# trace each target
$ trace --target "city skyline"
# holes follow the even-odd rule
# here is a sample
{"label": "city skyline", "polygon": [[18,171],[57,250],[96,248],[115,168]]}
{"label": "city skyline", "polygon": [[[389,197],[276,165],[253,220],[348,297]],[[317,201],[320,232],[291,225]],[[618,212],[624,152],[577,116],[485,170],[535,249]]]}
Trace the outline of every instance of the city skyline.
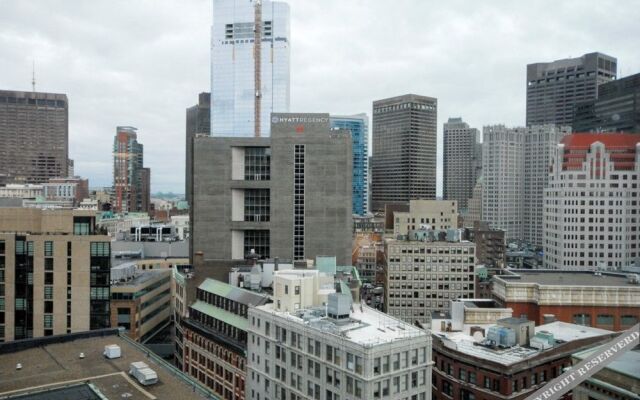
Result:
{"label": "city skyline", "polygon": [[[550,2],[525,5],[497,2],[490,5],[469,5],[458,2],[434,9],[422,2],[354,2],[335,7],[330,2],[317,3],[289,0],[291,12],[291,111],[327,111],[333,114],[371,113],[371,101],[404,93],[424,93],[439,99],[438,129],[439,151],[438,195],[442,194],[442,124],[450,117],[460,117],[479,129],[488,124],[525,125],[526,65],[599,51],[618,58],[618,78],[640,71],[640,56],[634,50],[634,42],[619,38],[639,36],[640,28],[635,23],[640,15],[640,8],[608,2],[593,3],[591,7],[575,7],[575,3],[554,4],[555,14],[546,16],[546,24],[540,27],[532,16],[542,13]],[[78,3],[17,2],[5,4],[0,32],[0,67],[5,72],[0,79],[0,87],[9,90],[31,90],[32,62],[35,60],[36,91],[66,93],[69,99],[69,158],[74,159],[76,174],[90,178],[93,186],[110,186],[111,177],[111,144],[113,128],[122,121],[154,134],[140,136],[148,151],[148,165],[154,172],[151,191],[184,191],[184,110],[193,104],[195,96],[209,87],[211,1],[195,0],[175,4],[99,2],[89,5]],[[370,31],[371,22],[385,27],[383,17],[390,21],[404,21],[395,28]],[[348,24],[335,23],[338,9],[341,15],[359,15]],[[595,22],[612,27],[604,31],[591,29]],[[498,52],[494,43],[500,43],[506,51]],[[352,95],[339,96],[347,87]]]}

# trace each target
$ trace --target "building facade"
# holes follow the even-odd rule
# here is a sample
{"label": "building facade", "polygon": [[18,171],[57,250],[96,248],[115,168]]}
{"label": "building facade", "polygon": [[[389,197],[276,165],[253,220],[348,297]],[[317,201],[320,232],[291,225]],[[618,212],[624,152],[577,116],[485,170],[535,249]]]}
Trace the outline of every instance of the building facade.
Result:
{"label": "building facade", "polygon": [[114,162],[113,177],[114,177],[112,206],[114,211],[119,212],[133,212],[148,211],[148,208],[144,210],[142,205],[149,204],[150,195],[149,191],[150,171],[144,168],[143,159],[143,145],[137,141],[137,128],[124,126],[119,126],[114,141],[114,146],[113,150]]}
{"label": "building facade", "polygon": [[51,178],[68,176],[68,100],[65,94],[0,90],[0,140],[2,144],[0,151],[0,184],[13,183],[41,184],[47,181]]}
{"label": "building facade", "polygon": [[585,54],[580,57],[557,60],[552,62],[536,63],[527,65],[527,87],[526,126],[549,124],[556,125],[572,125],[576,105],[583,101],[593,100],[597,98],[599,85],[616,79],[617,71],[617,59],[598,52]]}
{"label": "building facade", "polygon": [[35,199],[39,197],[42,197],[44,193],[44,189],[42,185],[28,184],[8,184],[5,186],[0,186],[0,198],[7,198],[30,199]]}
{"label": "building facade", "polygon": [[193,139],[197,134],[210,135],[211,121],[211,94],[204,92],[199,94],[198,103],[195,105],[186,109],[186,155],[185,159],[186,163],[185,168],[185,194],[187,202],[191,203],[191,191],[193,174],[192,173]]}
{"label": "building facade", "polygon": [[474,187],[482,171],[482,150],[480,142],[480,132],[476,129],[471,127],[460,118],[449,118],[443,129],[444,136],[443,159],[443,196],[445,200],[457,200],[460,212],[467,214],[468,200],[472,197]]}
{"label": "building facade", "polygon": [[557,127],[552,125],[534,126],[523,128],[507,128],[502,125],[484,127],[482,197],[482,220],[488,222],[492,228],[505,230],[507,240],[523,240],[537,247],[542,247],[544,190],[548,181],[548,169],[553,157],[555,148],[562,138],[570,132],[570,127]]}
{"label": "building facade", "polygon": [[632,282],[623,274],[603,273],[599,275],[584,271],[558,271],[521,269],[493,277],[493,297],[502,304],[513,309],[513,315],[524,316],[539,325],[554,320],[616,331],[629,329],[640,321],[640,284]]}
{"label": "building facade", "polygon": [[365,113],[349,116],[331,116],[331,128],[349,130],[351,133],[353,157],[353,169],[352,184],[353,188],[352,201],[352,214],[362,216],[367,214],[369,210],[369,183],[368,174],[369,170],[368,163],[368,151],[369,147],[368,134],[368,117]]}
{"label": "building facade", "polygon": [[0,208],[0,341],[9,341],[78,332],[109,327],[110,243],[110,237],[95,233],[95,211],[45,210],[21,208]]}
{"label": "building facade", "polygon": [[492,228],[504,230],[507,239],[521,239],[523,235],[523,214],[524,150],[525,128],[507,128],[503,125],[483,127],[483,154],[482,161],[483,165],[482,202],[482,219],[488,222]]}
{"label": "building facade", "polygon": [[373,104],[372,133],[373,147],[372,164],[371,209],[381,211],[389,203],[407,202],[412,199],[436,199],[437,142],[437,99],[428,97],[410,94],[376,101]]}
{"label": "building facade", "polygon": [[472,193],[472,197],[468,201],[468,206],[466,215],[464,215],[463,220],[463,227],[470,227],[475,225],[473,224],[483,221],[482,210],[482,199],[484,178],[481,175],[474,186]]}
{"label": "building facade", "polygon": [[194,189],[192,213],[192,257],[195,252],[203,252],[205,261],[222,262],[243,260],[252,250],[263,258],[275,258],[298,261],[313,259],[318,255],[335,254],[340,265],[349,265],[351,261],[351,230],[352,162],[351,137],[349,132],[330,130],[329,114],[272,114],[271,138],[238,138],[196,137],[194,144]]}
{"label": "building facade", "polygon": [[457,201],[445,200],[411,200],[409,203],[409,212],[403,212],[398,211],[393,212],[394,224],[393,232],[396,237],[399,235],[407,235],[410,231],[424,228],[434,230],[447,230],[457,228],[458,218],[458,210]]}
{"label": "building facade", "polygon": [[[599,346],[613,339],[615,334],[609,331],[556,322],[532,329],[529,321],[516,318],[506,318],[497,321],[498,325],[494,325],[471,332],[470,327],[465,326],[463,331],[434,333],[433,337],[434,377],[432,382],[434,399],[449,399],[524,400],[529,398],[539,389],[563,373],[565,368],[571,367],[571,356],[574,352]],[[515,337],[518,342],[491,346],[490,337],[495,339],[493,332]]]}
{"label": "building facade", "polygon": [[435,311],[448,311],[450,300],[461,298],[475,298],[475,244],[467,241],[454,240],[448,241],[437,239],[437,231],[435,236],[430,238],[414,237],[409,240],[386,240],[387,263],[386,270],[386,287],[385,296],[386,312],[390,315],[410,323],[417,321],[423,324],[431,323],[431,313]]}
{"label": "building facade", "polygon": [[637,212],[640,207],[640,188],[637,183],[640,172],[640,136],[632,134],[613,134],[573,134],[565,137],[557,147],[553,163],[550,170],[548,187],[544,192],[544,264],[546,268],[561,269],[569,268],[592,269],[600,268],[615,269],[640,264],[640,217]]}
{"label": "building facade", "polygon": [[260,1],[244,0],[214,0],[211,48],[211,135],[222,137],[268,137],[270,133],[270,119],[272,113],[289,113],[290,91],[290,14],[289,5],[283,2],[267,0]]}
{"label": "building facade", "polygon": [[612,132],[635,133],[640,132],[640,73],[599,85],[598,90],[598,98],[578,104],[575,113],[573,127],[573,132]]}
{"label": "building facade", "polygon": [[84,179],[79,177],[67,177],[65,178],[53,178],[42,185],[43,189],[43,196],[48,200],[71,200],[74,206],[78,206],[83,200],[89,198],[89,184],[88,179]]}
{"label": "building facade", "polygon": [[490,268],[505,267],[505,252],[506,246],[505,231],[497,229],[491,229],[486,222],[475,222],[472,228],[465,228],[464,238],[476,243],[476,251],[477,263]]}
{"label": "building facade", "polygon": [[349,399],[405,399],[431,400],[431,341],[428,332],[361,304],[354,303],[349,292],[333,290],[333,277],[329,277],[328,286],[323,285],[324,278],[315,271],[298,271],[276,272],[274,284],[274,303],[249,309],[248,342],[247,399],[257,400],[276,399],[311,399],[326,400]]}
{"label": "building facade", "polygon": [[228,400],[242,400],[246,399],[245,388],[247,368],[248,307],[266,304],[269,300],[267,296],[242,289],[211,279],[205,279],[197,288],[195,302],[189,306],[189,317],[181,320],[180,343],[183,358],[179,361],[183,371],[206,386],[216,395]]}
{"label": "building facade", "polygon": [[[111,286],[111,326],[124,328],[126,334],[134,340],[145,343],[164,328],[171,322],[171,269],[138,269],[136,263],[128,263],[112,268],[112,277],[114,282]],[[127,269],[134,271],[129,275],[120,273]],[[115,277],[123,277],[116,281]]]}
{"label": "building facade", "polygon": [[557,127],[549,125],[528,127],[524,138],[523,183],[523,207],[522,240],[537,247],[543,247],[543,230],[544,190],[547,186],[549,179],[549,169],[556,151],[557,144],[561,141],[563,137],[571,133],[571,127]]}
{"label": "building facade", "polygon": [[[634,400],[639,397],[640,389],[640,369],[636,367],[640,364],[640,349],[636,349],[622,354],[618,360],[615,360],[596,373],[591,377],[583,381],[576,387],[572,391],[572,399],[579,400],[586,400],[604,398],[611,398],[623,400]],[[594,355],[594,349],[588,349],[577,353],[572,356],[573,365],[574,367],[588,357]]]}

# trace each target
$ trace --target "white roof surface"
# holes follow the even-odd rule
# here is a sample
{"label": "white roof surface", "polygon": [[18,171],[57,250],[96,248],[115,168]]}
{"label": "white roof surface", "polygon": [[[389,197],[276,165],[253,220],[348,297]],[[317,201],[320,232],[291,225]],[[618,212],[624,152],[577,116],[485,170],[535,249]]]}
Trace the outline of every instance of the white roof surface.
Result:
{"label": "white roof surface", "polygon": [[[435,328],[434,334],[442,339],[445,346],[469,355],[507,366],[535,356],[545,351],[527,347],[516,346],[505,349],[492,349],[474,344],[477,340],[470,336],[470,328],[473,326],[479,326],[487,330],[489,326],[496,325],[473,325],[465,324],[462,332],[441,332],[439,323],[432,326]],[[555,322],[535,327],[536,333],[543,331],[549,332],[553,334],[555,339],[567,342],[581,339],[610,334],[614,332],[601,329],[582,326],[557,321]]]}
{"label": "white roof surface", "polygon": [[350,319],[335,323],[329,318],[322,318],[319,323],[310,323],[290,313],[276,311],[273,304],[267,304],[256,308],[285,318],[291,322],[307,326],[327,334],[334,334],[365,347],[370,347],[421,336],[428,337],[429,333],[424,330],[369,307],[365,305],[353,304],[354,311],[350,313]]}

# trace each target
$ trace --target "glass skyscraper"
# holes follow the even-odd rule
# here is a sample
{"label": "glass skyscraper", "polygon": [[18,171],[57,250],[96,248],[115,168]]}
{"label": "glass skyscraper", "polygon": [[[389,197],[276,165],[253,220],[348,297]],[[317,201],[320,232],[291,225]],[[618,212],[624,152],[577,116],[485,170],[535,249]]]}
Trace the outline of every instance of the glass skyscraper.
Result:
{"label": "glass skyscraper", "polygon": [[[237,137],[270,136],[271,112],[288,112],[290,99],[290,12],[288,3],[267,0],[214,0],[213,5],[211,85],[211,135],[221,137]],[[253,29],[259,23],[261,29]]]}
{"label": "glass skyscraper", "polygon": [[352,210],[353,214],[364,215],[368,212],[368,200],[369,184],[368,175],[369,171],[368,164],[368,117],[365,113],[349,116],[331,116],[331,128],[347,129],[351,131],[352,141],[353,163],[353,170],[352,185],[353,189],[352,200]]}

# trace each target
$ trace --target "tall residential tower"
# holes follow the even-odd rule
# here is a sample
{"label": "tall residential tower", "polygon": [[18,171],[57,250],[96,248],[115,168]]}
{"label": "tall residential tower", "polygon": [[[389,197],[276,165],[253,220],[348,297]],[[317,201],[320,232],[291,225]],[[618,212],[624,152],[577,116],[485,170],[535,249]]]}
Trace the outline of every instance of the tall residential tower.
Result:
{"label": "tall residential tower", "polygon": [[289,112],[290,66],[290,59],[289,5],[283,2],[267,0],[258,1],[250,0],[214,0],[211,48],[212,59],[211,74],[211,135],[222,137],[238,137],[269,136],[271,112]]}
{"label": "tall residential tower", "polygon": [[150,170],[147,168],[143,168],[143,145],[137,141],[137,128],[126,126],[119,126],[114,141],[113,156],[114,154],[113,187],[113,209],[117,212],[130,212],[149,211],[150,197]]}
{"label": "tall residential tower", "polygon": [[413,94],[399,96],[373,102],[373,117],[372,198],[372,210],[382,210],[386,204],[405,203],[412,199],[436,199],[437,136],[437,99]]}
{"label": "tall residential tower", "polygon": [[460,212],[466,214],[468,207],[468,201],[472,196],[473,189],[481,173],[482,165],[482,150],[480,142],[480,132],[476,129],[471,127],[460,118],[449,118],[448,122],[444,124],[444,153],[443,166],[444,170],[443,183],[443,197],[447,200],[457,200]]}

